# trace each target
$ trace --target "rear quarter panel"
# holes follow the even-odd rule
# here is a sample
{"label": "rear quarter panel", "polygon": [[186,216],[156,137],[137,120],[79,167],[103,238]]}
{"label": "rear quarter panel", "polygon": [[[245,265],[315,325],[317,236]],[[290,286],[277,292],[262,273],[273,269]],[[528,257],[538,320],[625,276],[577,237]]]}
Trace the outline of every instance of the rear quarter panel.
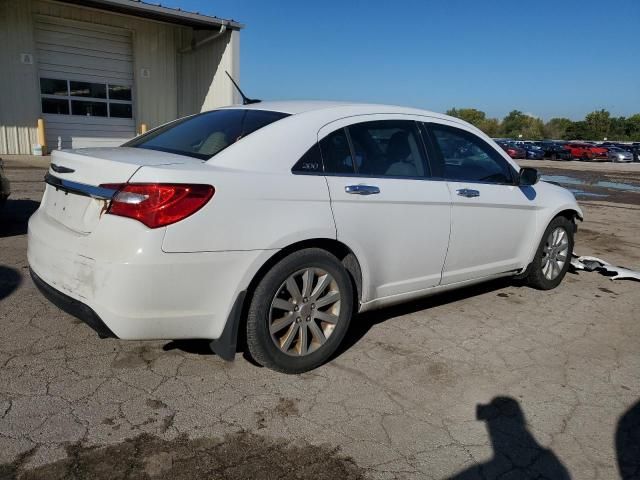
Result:
{"label": "rear quarter panel", "polygon": [[329,201],[328,188],[324,177],[316,176],[293,175],[289,172],[250,171],[224,168],[203,164],[200,168],[152,167],[142,167],[131,180],[135,182],[172,182],[209,184],[214,186],[216,192],[206,206],[186,219],[167,227],[162,246],[164,252],[205,252],[280,249],[298,241],[314,238],[337,238]]}

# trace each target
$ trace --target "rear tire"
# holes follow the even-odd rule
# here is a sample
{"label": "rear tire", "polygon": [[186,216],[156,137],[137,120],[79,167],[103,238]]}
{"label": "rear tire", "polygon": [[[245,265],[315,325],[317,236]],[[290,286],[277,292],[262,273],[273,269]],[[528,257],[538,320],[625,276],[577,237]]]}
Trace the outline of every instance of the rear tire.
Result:
{"label": "rear tire", "polygon": [[292,253],[271,268],[257,285],[249,307],[246,328],[249,353],[257,363],[279,372],[290,374],[304,373],[323,364],[333,355],[345,336],[352,316],[354,301],[354,293],[350,277],[338,258],[323,249],[309,248]]}
{"label": "rear tire", "polygon": [[575,224],[564,217],[560,216],[553,219],[545,230],[533,261],[529,266],[525,281],[531,287],[542,290],[549,290],[557,287],[562,281],[569,267],[573,251]]}

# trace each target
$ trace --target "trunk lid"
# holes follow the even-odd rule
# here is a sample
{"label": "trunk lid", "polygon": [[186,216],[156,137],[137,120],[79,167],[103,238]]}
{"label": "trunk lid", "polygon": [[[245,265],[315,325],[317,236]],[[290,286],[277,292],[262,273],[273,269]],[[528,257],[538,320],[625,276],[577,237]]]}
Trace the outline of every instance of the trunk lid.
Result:
{"label": "trunk lid", "polygon": [[[102,184],[126,183],[138,169],[144,166],[152,166],[199,163],[203,161],[194,158],[141,148],[116,147],[114,148],[94,148],[60,151],[53,151],[51,159],[51,163],[48,175],[54,177],[55,183],[79,184],[83,186],[97,187]],[[100,220],[108,205],[108,200],[81,194],[67,188],[47,184],[40,208],[53,220],[82,235],[91,233]]]}

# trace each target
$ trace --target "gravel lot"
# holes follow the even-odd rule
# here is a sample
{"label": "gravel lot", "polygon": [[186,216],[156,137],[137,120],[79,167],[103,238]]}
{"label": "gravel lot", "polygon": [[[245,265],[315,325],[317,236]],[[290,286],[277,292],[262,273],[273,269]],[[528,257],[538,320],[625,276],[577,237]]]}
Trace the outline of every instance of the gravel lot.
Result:
{"label": "gravel lot", "polygon": [[[343,352],[330,364],[301,376],[284,376],[254,365],[239,353],[234,363],[226,363],[209,353],[204,342],[129,342],[99,339],[88,327],[49,304],[37,291],[28,276],[26,256],[26,219],[37,207],[41,194],[44,169],[10,161],[7,168],[14,190],[0,221],[0,478],[279,478],[355,478],[378,479],[411,478],[620,479],[619,463],[628,469],[626,478],[640,478],[640,438],[640,282],[611,280],[596,273],[569,274],[558,290],[541,292],[500,281],[357,317]],[[622,197],[612,189],[609,196],[581,200],[587,218],[578,233],[576,249],[579,254],[595,254],[616,263],[640,270],[640,193],[626,191]],[[530,162],[548,173],[596,178],[608,176],[640,186],[640,166],[547,162]]]}

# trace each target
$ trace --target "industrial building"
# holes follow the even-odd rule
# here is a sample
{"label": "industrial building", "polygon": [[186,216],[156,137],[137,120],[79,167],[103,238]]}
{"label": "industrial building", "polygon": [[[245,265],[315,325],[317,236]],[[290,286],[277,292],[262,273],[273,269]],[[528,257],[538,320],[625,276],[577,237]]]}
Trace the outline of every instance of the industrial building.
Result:
{"label": "industrial building", "polygon": [[183,116],[233,103],[237,100],[233,85],[223,72],[227,71],[237,79],[239,75],[239,34],[244,25],[234,21],[132,0],[0,0],[0,154],[29,154],[38,142],[37,120],[43,119],[47,149],[118,145],[146,127],[150,128]]}

